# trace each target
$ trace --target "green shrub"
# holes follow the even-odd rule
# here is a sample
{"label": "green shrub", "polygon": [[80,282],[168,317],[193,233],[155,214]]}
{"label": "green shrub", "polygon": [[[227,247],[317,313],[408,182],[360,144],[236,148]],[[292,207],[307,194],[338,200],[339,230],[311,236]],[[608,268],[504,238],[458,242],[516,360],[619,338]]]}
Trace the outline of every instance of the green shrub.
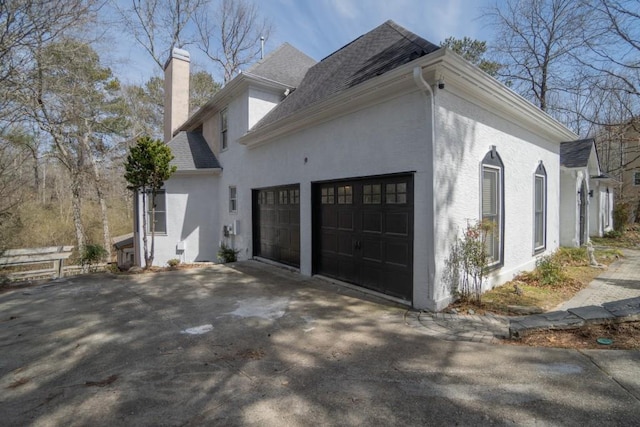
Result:
{"label": "green shrub", "polygon": [[585,247],[560,247],[553,255],[562,266],[576,265],[584,265],[588,264],[588,257],[587,252]]}
{"label": "green shrub", "polygon": [[233,262],[237,261],[237,255],[240,251],[229,247],[223,243],[220,248],[217,254],[217,257],[220,262],[225,263]]}
{"label": "green shrub", "polygon": [[566,276],[563,271],[560,259],[555,253],[551,255],[546,255],[539,257],[536,261],[536,269],[539,279],[540,285],[546,286],[559,284],[565,280],[566,280]]}
{"label": "green shrub", "polygon": [[81,251],[80,258],[80,262],[81,266],[86,267],[90,267],[103,261],[104,261],[108,254],[106,250],[101,245],[95,244],[89,244],[84,247]]}
{"label": "green shrub", "polygon": [[610,230],[604,234],[604,237],[610,239],[616,239],[622,237],[622,232],[615,230]]}
{"label": "green shrub", "polygon": [[174,268],[180,264],[180,260],[176,258],[172,259],[170,259],[167,261],[167,265],[172,268]]}

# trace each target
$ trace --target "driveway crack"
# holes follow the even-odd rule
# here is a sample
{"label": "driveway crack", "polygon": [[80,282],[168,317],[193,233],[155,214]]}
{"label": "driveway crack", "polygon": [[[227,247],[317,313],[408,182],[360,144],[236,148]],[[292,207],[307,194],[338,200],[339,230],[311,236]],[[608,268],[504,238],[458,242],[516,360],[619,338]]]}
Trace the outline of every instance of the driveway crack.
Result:
{"label": "driveway crack", "polygon": [[593,358],[586,353],[579,349],[577,351],[585,357],[596,367],[610,379],[617,384],[617,385],[634,399],[640,403],[640,398],[634,394],[634,392],[618,380],[609,372],[602,366],[596,362]]}

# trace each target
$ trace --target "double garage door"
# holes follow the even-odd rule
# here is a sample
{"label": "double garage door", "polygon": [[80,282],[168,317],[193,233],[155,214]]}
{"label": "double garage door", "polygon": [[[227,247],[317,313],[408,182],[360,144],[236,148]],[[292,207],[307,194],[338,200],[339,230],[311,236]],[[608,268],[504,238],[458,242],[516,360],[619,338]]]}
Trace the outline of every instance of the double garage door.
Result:
{"label": "double garage door", "polygon": [[[409,301],[412,301],[413,274],[413,175],[388,176],[363,178],[313,184],[313,272],[338,279]],[[300,266],[300,232],[299,185],[254,190],[254,254],[290,265]]]}

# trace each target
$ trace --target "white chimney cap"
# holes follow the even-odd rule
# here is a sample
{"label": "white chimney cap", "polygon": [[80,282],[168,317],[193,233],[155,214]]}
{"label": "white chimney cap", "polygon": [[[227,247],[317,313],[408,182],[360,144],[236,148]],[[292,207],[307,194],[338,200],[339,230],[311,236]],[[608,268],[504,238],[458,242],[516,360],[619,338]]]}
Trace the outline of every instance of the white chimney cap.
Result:
{"label": "white chimney cap", "polygon": [[177,48],[173,48],[172,54],[171,57],[173,58],[180,59],[185,61],[190,62],[190,55],[188,51],[181,49]]}

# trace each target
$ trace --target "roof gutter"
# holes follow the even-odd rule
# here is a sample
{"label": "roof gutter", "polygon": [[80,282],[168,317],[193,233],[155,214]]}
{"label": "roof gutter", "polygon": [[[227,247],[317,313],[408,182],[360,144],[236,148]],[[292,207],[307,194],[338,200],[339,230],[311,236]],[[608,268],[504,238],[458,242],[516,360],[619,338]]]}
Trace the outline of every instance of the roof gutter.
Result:
{"label": "roof gutter", "polygon": [[[427,210],[430,214],[431,218],[427,218],[428,224],[426,231],[427,257],[427,298],[435,305],[434,291],[435,285],[435,216],[434,189],[434,147],[436,139],[436,130],[435,111],[436,103],[435,94],[432,88],[424,79],[421,66],[416,66],[413,70],[413,80],[425,98],[425,105],[430,110],[427,114],[427,121],[430,125],[431,132],[426,139],[427,151],[429,155],[427,159],[427,193],[426,201],[427,205]],[[414,265],[420,265],[420,263],[414,263]]]}

